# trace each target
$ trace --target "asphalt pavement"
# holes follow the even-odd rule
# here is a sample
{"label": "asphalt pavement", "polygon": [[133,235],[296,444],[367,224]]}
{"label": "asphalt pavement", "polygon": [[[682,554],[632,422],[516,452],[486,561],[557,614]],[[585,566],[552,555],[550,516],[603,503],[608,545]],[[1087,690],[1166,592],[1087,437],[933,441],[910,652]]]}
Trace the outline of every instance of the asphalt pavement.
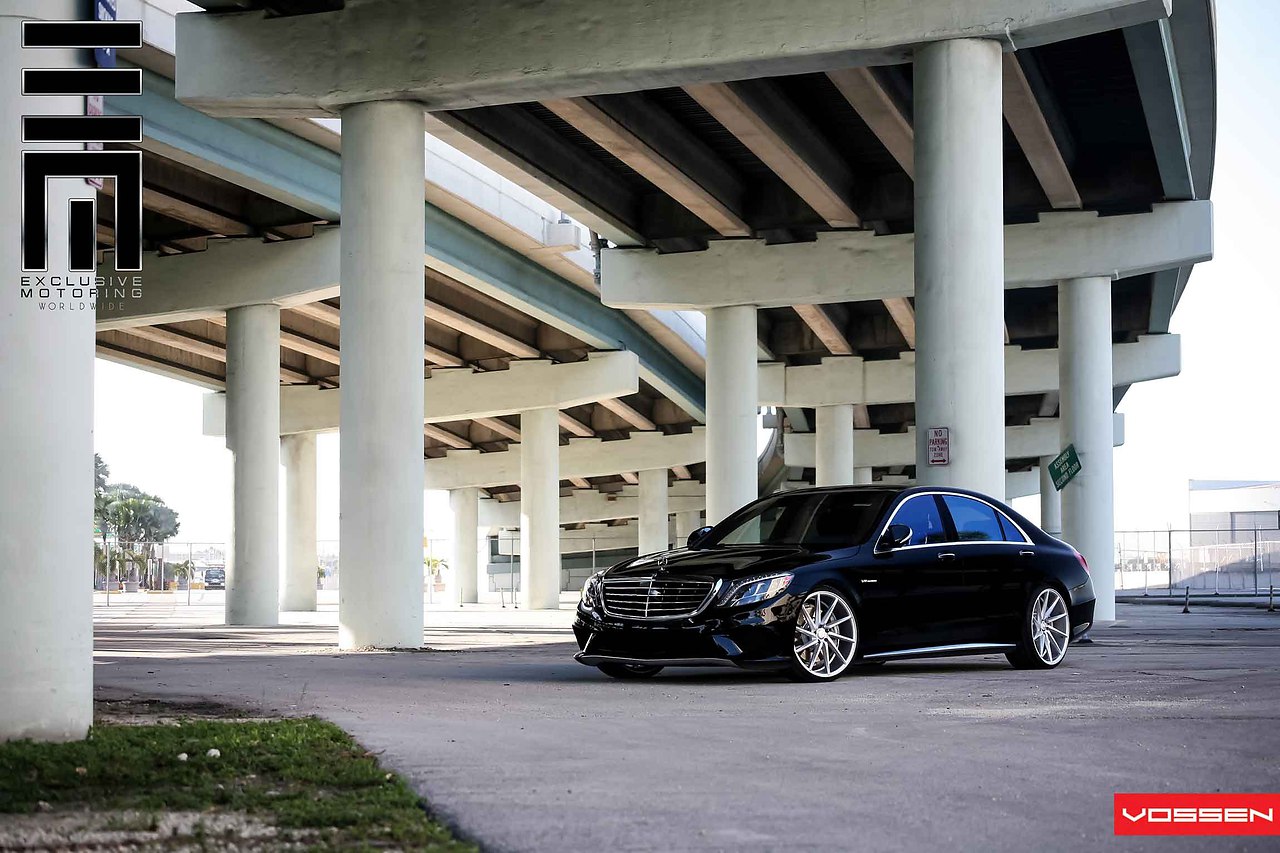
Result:
{"label": "asphalt pavement", "polygon": [[[450,652],[333,653],[331,627],[242,629],[114,619],[98,624],[95,676],[100,696],[214,700],[272,713],[312,713],[339,723],[408,778],[455,829],[492,851],[936,850],[1202,850],[1207,839],[1113,837],[1112,793],[1129,791],[1280,791],[1280,613],[1215,607],[1184,615],[1174,608],[1121,605],[1117,624],[1093,630],[1094,644],[1072,648],[1062,666],[1050,672],[1014,670],[999,656],[907,662],[864,668],[832,685],[800,685],[776,676],[724,670],[668,670],[649,682],[617,682],[572,661],[566,616],[502,614],[504,628]],[[1213,850],[1276,850],[1275,838],[1212,840]]]}

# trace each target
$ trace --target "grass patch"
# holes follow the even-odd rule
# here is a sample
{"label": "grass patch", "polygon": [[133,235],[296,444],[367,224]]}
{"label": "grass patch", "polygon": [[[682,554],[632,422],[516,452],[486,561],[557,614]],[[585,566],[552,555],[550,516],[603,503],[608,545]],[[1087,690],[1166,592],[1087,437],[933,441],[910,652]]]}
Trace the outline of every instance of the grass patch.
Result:
{"label": "grass patch", "polygon": [[338,727],[316,718],[252,722],[189,720],[153,725],[96,724],[85,741],[57,744],[24,741],[0,743],[0,813],[28,813],[51,807],[54,812],[86,808],[95,812],[242,812],[270,822],[287,838],[293,829],[315,849],[338,849],[391,847],[436,851],[475,851],[475,846],[454,840],[447,830],[430,819],[421,800],[402,779],[380,767],[378,761]]}

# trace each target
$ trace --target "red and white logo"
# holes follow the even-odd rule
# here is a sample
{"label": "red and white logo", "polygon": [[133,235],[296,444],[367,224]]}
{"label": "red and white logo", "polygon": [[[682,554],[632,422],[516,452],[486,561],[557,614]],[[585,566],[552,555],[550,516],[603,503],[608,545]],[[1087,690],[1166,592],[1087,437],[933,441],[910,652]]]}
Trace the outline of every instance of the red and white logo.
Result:
{"label": "red and white logo", "polygon": [[1280,793],[1115,793],[1114,798],[1114,831],[1116,835],[1280,835]]}

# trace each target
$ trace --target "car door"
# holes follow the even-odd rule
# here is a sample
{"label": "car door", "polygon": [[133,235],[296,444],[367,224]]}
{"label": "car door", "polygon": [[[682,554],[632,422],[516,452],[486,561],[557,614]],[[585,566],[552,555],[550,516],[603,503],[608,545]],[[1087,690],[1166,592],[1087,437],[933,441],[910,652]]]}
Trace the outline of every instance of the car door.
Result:
{"label": "car door", "polygon": [[947,636],[954,613],[949,603],[963,583],[963,569],[936,494],[910,494],[891,514],[886,524],[904,524],[913,531],[908,545],[877,553],[868,570],[867,608],[877,630],[874,642],[878,651],[894,651],[938,645]]}
{"label": "car door", "polygon": [[1027,548],[1025,541],[1014,542],[1006,531],[1006,522],[1013,532],[1017,529],[991,504],[966,495],[942,494],[941,501],[955,535],[956,550],[964,575],[964,589],[957,597],[956,642],[988,642],[1004,640],[1021,557],[1019,553]]}

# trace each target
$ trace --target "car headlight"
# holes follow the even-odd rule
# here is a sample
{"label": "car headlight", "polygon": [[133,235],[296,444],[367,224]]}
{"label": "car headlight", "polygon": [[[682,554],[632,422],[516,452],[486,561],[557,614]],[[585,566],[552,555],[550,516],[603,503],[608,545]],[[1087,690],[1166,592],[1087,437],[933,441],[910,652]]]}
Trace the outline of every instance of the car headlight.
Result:
{"label": "car headlight", "polygon": [[746,579],[733,586],[725,597],[724,602],[726,606],[747,605],[774,598],[786,590],[794,577],[793,573],[783,573]]}
{"label": "car headlight", "polygon": [[599,606],[600,601],[599,595],[600,582],[604,572],[597,572],[588,577],[583,587],[581,597],[581,606],[586,609],[593,609]]}

